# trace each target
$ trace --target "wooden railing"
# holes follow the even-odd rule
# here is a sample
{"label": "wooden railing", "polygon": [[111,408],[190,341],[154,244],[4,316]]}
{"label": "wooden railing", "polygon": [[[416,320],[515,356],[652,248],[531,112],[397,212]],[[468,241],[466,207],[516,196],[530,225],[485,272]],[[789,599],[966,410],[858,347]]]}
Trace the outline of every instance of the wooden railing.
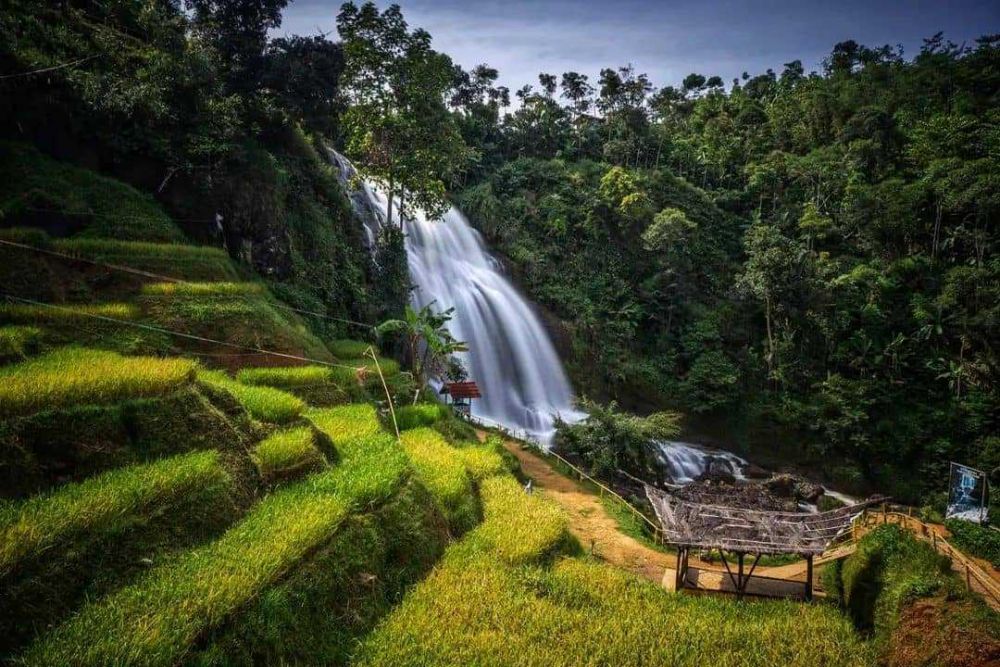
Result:
{"label": "wooden railing", "polygon": [[952,562],[952,569],[964,577],[967,588],[981,594],[991,607],[1000,608],[1000,585],[992,575],[976,562],[954,547],[930,525],[913,516],[910,510],[904,512],[885,507],[881,510],[864,512],[858,524],[866,528],[889,523],[900,525],[914,533],[918,538],[930,543],[935,551],[949,557]]}

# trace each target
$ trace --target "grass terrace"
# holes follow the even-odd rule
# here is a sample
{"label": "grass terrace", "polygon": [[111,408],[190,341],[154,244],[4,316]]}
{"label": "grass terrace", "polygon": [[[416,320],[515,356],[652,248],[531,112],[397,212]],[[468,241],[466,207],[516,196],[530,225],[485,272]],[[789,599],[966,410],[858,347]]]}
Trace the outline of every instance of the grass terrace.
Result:
{"label": "grass terrace", "polygon": [[280,388],[290,388],[322,384],[330,382],[332,378],[331,367],[316,365],[308,365],[306,366],[271,367],[245,368],[239,371],[236,378],[244,384],[257,386],[268,386]]}
{"label": "grass terrace", "polygon": [[166,277],[191,281],[238,281],[244,276],[224,250],[215,247],[122,240],[107,238],[72,238],[52,240],[51,245],[57,251],[94,261],[123,266],[158,274]]}
{"label": "grass terrace", "polygon": [[324,361],[332,358],[328,350],[293,313],[277,308],[267,292],[256,283],[230,283],[218,283],[223,291],[217,295],[209,290],[210,283],[196,283],[195,287],[168,295],[156,293],[144,293],[140,299],[144,313],[159,325],[168,329],[180,331],[251,348],[260,348],[303,355]]}
{"label": "grass terrace", "polygon": [[[179,662],[206,631],[219,626],[328,541],[354,509],[373,507],[391,497],[406,479],[407,459],[391,436],[369,431],[370,435],[339,441],[340,465],[277,490],[261,501],[247,516],[216,541],[154,569],[136,583],[84,607],[81,611],[30,647],[21,660],[27,665],[73,664],[78,665],[136,664],[169,666]],[[351,415],[346,410],[336,409],[312,412],[315,421],[333,429],[326,434],[332,438],[344,436],[338,424]],[[362,410],[371,406],[350,406],[360,408],[352,414],[364,420],[375,415]]]}
{"label": "grass terrace", "polygon": [[197,375],[198,381],[215,390],[224,392],[236,399],[256,420],[278,424],[286,424],[298,418],[306,408],[305,402],[295,396],[271,387],[245,385],[223,372],[200,369]]}
{"label": "grass terrace", "polygon": [[480,494],[483,502],[484,522],[475,532],[477,540],[488,546],[489,550],[505,562],[520,564],[538,561],[573,543],[567,532],[568,526],[566,518],[558,506],[539,495],[528,495],[511,476],[500,476],[484,480],[480,487]]}
{"label": "grass terrace", "polygon": [[140,292],[145,296],[213,296],[224,297],[253,295],[258,296],[266,293],[266,290],[262,284],[254,282],[159,282],[144,284]]}
{"label": "grass terrace", "polygon": [[488,444],[470,444],[456,448],[455,453],[462,462],[471,478],[477,482],[509,472],[509,468],[503,457],[496,449],[494,445]]}
{"label": "grass terrace", "polygon": [[439,433],[427,428],[421,428],[404,432],[401,439],[403,447],[417,472],[418,477],[428,489],[439,504],[454,534],[464,533],[478,523],[479,514],[470,479],[462,459],[455,448],[449,445]]}
{"label": "grass terrace", "polygon": [[0,217],[16,220],[24,219],[65,234],[122,239],[171,242],[183,241],[183,234],[150,195],[142,193],[121,182],[46,156],[32,146],[20,143],[0,142],[0,166],[5,176],[0,182]]}
{"label": "grass terrace", "polygon": [[300,476],[305,473],[326,467],[326,459],[316,446],[314,431],[308,427],[301,427],[277,432],[264,439],[252,451],[251,456],[263,478],[268,483]]}
{"label": "grass terrace", "polygon": [[42,329],[30,326],[0,326],[0,363],[17,360],[22,360],[38,351],[42,336]]}
{"label": "grass terrace", "polygon": [[841,603],[859,630],[873,637],[872,648],[878,651],[880,664],[941,665],[992,664],[1000,653],[1000,614],[986,606],[978,596],[967,593],[964,582],[952,572],[949,559],[898,525],[881,526],[864,536],[851,556],[828,567],[822,575],[828,596]]}
{"label": "grass terrace", "polygon": [[304,415],[311,423],[330,439],[334,446],[339,449],[343,447],[353,447],[358,441],[383,433],[375,409],[371,404],[350,404],[329,408],[313,408],[306,411]]}
{"label": "grass terrace", "polygon": [[58,324],[94,321],[94,316],[125,320],[133,320],[139,318],[140,312],[136,305],[123,303],[89,304],[58,304],[51,306],[5,303],[0,305],[0,322],[6,322],[20,324]]}
{"label": "grass terrace", "polygon": [[61,408],[77,404],[103,404],[125,399],[162,395],[192,380],[195,376],[196,362],[179,358],[125,357],[115,353],[81,348],[62,348],[21,363],[0,368],[0,418],[28,414],[39,410]]}
{"label": "grass terrace", "polygon": [[863,667],[872,664],[869,650],[855,634],[849,622],[832,607],[785,602],[737,602],[728,599],[667,594],[653,583],[641,580],[596,561],[566,558],[549,568],[512,566],[486,552],[464,549],[461,544],[451,548],[443,564],[424,580],[363,644],[356,664],[372,667],[432,665],[646,665],[746,667],[813,667],[820,665]]}
{"label": "grass terrace", "polygon": [[342,359],[355,359],[364,357],[367,350],[373,345],[367,342],[348,339],[337,339],[328,344],[328,347],[335,357]]}
{"label": "grass terrace", "polygon": [[404,405],[396,410],[396,414],[397,420],[400,430],[407,430],[426,426],[430,426],[447,416],[448,407],[434,403],[422,403],[415,405]]}
{"label": "grass terrace", "polygon": [[0,505],[0,579],[9,574],[24,560],[43,553],[82,535],[103,535],[121,533],[131,526],[140,523],[156,512],[194,494],[207,498],[224,495],[231,480],[222,465],[218,451],[203,451],[161,460],[150,464],[128,466],[76,483],[68,484],[51,492],[34,496],[23,502]]}

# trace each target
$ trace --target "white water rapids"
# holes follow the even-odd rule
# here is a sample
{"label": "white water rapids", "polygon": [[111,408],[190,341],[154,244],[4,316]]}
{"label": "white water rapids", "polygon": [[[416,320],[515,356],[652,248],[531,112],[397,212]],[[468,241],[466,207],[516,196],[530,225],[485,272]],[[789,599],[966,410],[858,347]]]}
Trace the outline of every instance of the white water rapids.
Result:
{"label": "white water rapids", "polygon": [[[480,234],[471,226],[460,211],[452,207],[439,220],[429,220],[419,211],[407,210],[404,228],[409,275],[414,288],[410,299],[416,308],[431,304],[438,312],[454,307],[453,318],[447,325],[452,336],[468,345],[468,351],[456,355],[481,390],[482,398],[472,401],[473,416],[548,445],[554,434],[556,416],[565,421],[576,421],[585,416],[574,408],[572,389],[553,345],[539,318],[527,301],[502,273],[500,263],[489,254]],[[365,215],[368,244],[373,244],[381,225],[386,224],[387,200],[383,191],[372,183],[363,182],[362,189],[373,215]],[[334,152],[333,157],[344,175],[354,175],[353,168],[346,159]],[[398,211],[394,206],[392,225],[400,225]]]}

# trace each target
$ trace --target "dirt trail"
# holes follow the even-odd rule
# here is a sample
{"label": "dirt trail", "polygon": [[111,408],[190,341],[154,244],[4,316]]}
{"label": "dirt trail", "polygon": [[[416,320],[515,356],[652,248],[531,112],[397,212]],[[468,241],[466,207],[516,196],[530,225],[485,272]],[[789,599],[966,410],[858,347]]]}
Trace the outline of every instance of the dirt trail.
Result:
{"label": "dirt trail", "polygon": [[578,539],[585,550],[593,548],[595,555],[608,562],[659,584],[667,579],[664,575],[666,569],[670,569],[672,587],[673,560],[672,556],[653,549],[620,531],[616,520],[610,516],[599,498],[571,479],[554,470],[544,459],[522,448],[516,442],[504,441],[504,447],[519,459],[524,474],[533,480],[534,488],[563,507],[569,519],[571,533]]}

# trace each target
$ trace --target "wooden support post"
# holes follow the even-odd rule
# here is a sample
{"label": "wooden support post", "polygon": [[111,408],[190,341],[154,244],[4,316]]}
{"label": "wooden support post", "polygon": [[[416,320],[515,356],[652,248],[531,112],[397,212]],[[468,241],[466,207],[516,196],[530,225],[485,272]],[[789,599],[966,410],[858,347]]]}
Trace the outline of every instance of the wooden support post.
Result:
{"label": "wooden support post", "polygon": [[807,563],[807,568],[805,590],[805,597],[806,601],[812,601],[813,597],[814,556],[811,554],[806,557]]}
{"label": "wooden support post", "polygon": [[675,592],[679,592],[683,589],[682,576],[682,555],[684,551],[684,547],[678,545],[677,554],[675,576]]}
{"label": "wooden support post", "polygon": [[742,599],[745,590],[744,569],[744,555],[741,551],[738,555],[738,582],[737,586],[738,590],[738,599]]}

